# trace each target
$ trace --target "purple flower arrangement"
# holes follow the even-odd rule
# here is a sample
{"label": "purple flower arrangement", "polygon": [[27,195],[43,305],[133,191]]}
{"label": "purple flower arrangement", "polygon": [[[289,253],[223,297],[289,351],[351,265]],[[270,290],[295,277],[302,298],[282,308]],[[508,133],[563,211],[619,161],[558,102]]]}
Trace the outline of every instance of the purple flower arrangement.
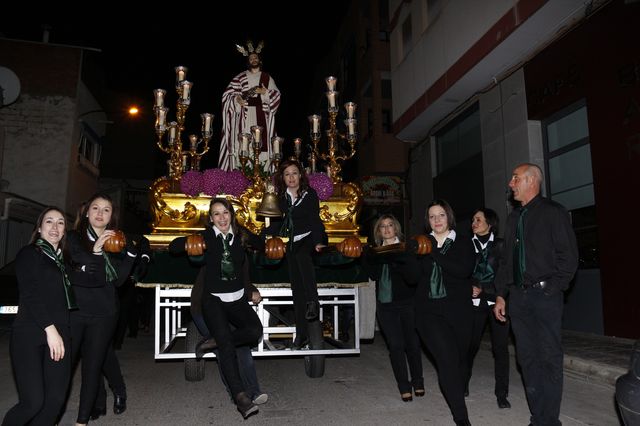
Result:
{"label": "purple flower arrangement", "polygon": [[227,171],[216,168],[203,171],[205,172],[193,171],[189,171],[183,174],[180,185],[182,193],[191,196],[197,196],[201,193],[212,196],[220,194],[228,194],[238,198],[249,186],[250,182],[239,170]]}
{"label": "purple flower arrangement", "polygon": [[196,197],[195,196],[199,195],[202,191],[203,185],[203,174],[198,171],[188,171],[182,175],[180,184],[181,192],[187,195]]}
{"label": "purple flower arrangement", "polygon": [[333,185],[332,181],[330,177],[323,173],[313,173],[308,175],[309,186],[315,190],[318,196],[321,201],[326,201],[332,196],[333,192]]}

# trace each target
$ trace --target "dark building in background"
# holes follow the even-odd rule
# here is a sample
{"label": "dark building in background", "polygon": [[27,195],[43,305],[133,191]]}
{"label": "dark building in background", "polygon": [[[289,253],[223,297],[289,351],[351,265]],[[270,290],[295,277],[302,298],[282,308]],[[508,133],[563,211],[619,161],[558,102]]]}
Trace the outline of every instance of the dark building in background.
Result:
{"label": "dark building in background", "polygon": [[38,214],[44,205],[55,205],[65,210],[69,218],[73,218],[81,202],[97,190],[100,173],[99,165],[108,118],[95,96],[96,88],[93,84],[101,79],[92,63],[100,53],[95,49],[7,39],[0,39],[0,66],[12,71],[19,80],[19,94],[13,102],[0,105],[0,177],[2,184],[0,199],[3,211],[0,221],[0,266],[11,261],[19,248],[27,242]]}
{"label": "dark building in background", "polygon": [[322,68],[316,70],[316,97],[312,104],[312,112],[326,111],[324,76],[333,75],[338,79],[337,89],[340,93],[340,104],[350,101],[357,103],[358,133],[357,152],[356,157],[344,164],[344,178],[348,181],[359,180],[364,191],[364,205],[361,217],[361,234],[369,235],[374,221],[381,213],[394,213],[402,223],[406,222],[406,202],[404,185],[407,162],[408,146],[395,137],[393,133],[392,99],[390,65],[390,37],[389,4],[388,0],[356,1],[351,2],[331,50]]}
{"label": "dark building in background", "polygon": [[640,141],[640,52],[637,25],[640,20],[640,2],[620,0],[584,2],[579,0],[463,1],[427,0],[409,3],[395,0],[390,3],[394,128],[397,137],[411,143],[408,190],[412,200],[410,220],[412,230],[421,230],[425,205],[435,197],[449,198],[460,220],[459,227],[467,227],[473,208],[484,205],[498,211],[503,223],[510,209],[507,184],[514,166],[522,162],[534,162],[545,171],[544,194],[564,205],[570,212],[580,248],[580,266],[572,287],[567,294],[563,325],[566,329],[634,338],[640,337],[640,300],[633,259],[638,251],[633,245],[639,238],[640,228],[633,225],[632,197],[639,191]]}

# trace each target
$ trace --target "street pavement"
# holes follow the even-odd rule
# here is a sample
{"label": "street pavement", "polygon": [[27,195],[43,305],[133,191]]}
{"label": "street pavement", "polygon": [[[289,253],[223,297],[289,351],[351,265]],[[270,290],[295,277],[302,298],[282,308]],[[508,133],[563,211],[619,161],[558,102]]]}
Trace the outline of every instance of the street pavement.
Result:
{"label": "street pavement", "polygon": [[[135,339],[127,338],[118,354],[128,388],[128,410],[117,416],[109,409],[107,415],[90,423],[97,425],[235,425],[380,425],[399,424],[454,425],[449,410],[438,388],[435,370],[428,359],[424,357],[424,374],[427,393],[423,398],[414,398],[412,402],[403,402],[396,387],[384,341],[377,333],[372,343],[362,343],[360,356],[327,357],[325,375],[312,380],[305,375],[303,358],[256,358],[256,365],[262,389],[270,395],[268,403],[260,407],[260,413],[244,421],[232,404],[220,380],[215,360],[206,361],[206,378],[200,382],[187,382],[184,378],[184,364],[180,361],[154,361],[153,356],[153,338],[151,334],[141,334]],[[520,377],[512,361],[510,392],[511,409],[498,409],[493,392],[493,363],[490,351],[484,345],[476,359],[467,404],[471,422],[474,426],[493,425],[528,425],[529,414]],[[614,404],[614,388],[609,384],[586,379],[582,376],[568,373],[565,377],[561,420],[564,426],[583,425],[620,425]],[[4,414],[17,400],[8,351],[9,332],[3,327],[0,331],[0,413]],[[80,372],[74,378],[70,399],[60,425],[72,425],[77,415]],[[110,409],[114,399],[109,395],[108,402]]]}

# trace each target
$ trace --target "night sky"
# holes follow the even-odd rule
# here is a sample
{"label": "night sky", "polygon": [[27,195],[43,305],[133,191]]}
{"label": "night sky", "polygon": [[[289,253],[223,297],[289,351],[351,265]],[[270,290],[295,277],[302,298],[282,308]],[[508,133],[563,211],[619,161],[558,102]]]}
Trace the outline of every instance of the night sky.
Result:
{"label": "night sky", "polygon": [[[217,162],[222,92],[232,77],[245,68],[245,58],[235,50],[235,43],[244,45],[248,39],[265,42],[263,53],[264,70],[271,74],[282,93],[282,103],[276,118],[277,131],[290,145],[295,137],[308,138],[307,115],[318,112],[307,110],[312,87],[320,87],[313,83],[316,68],[324,70],[323,61],[330,49],[349,2],[331,0],[315,4],[308,2],[225,2],[211,2],[207,7],[179,2],[174,10],[167,10],[164,14],[132,16],[125,8],[117,8],[109,2],[110,10],[98,11],[102,23],[94,21],[95,12],[83,20],[61,20],[52,16],[15,19],[0,20],[0,36],[41,42],[43,23],[50,25],[50,43],[91,47],[103,51],[97,56],[102,63],[105,73],[104,92],[97,94],[114,124],[109,127],[101,165],[103,177],[155,178],[166,172],[162,163],[165,156],[155,147],[155,134],[153,130],[153,88],[165,88],[170,121],[175,118],[175,66],[182,65],[189,68],[187,79],[194,83],[187,124],[187,133],[199,132],[199,114],[205,112],[215,113],[214,130],[210,152],[203,161],[203,168],[214,167]],[[120,112],[133,102],[142,107],[142,115],[133,121]],[[235,5],[239,5],[245,16],[236,16]],[[293,19],[284,18],[285,13],[295,15]],[[149,158],[141,168],[140,158]],[[336,74],[338,70],[330,70],[326,73]]]}

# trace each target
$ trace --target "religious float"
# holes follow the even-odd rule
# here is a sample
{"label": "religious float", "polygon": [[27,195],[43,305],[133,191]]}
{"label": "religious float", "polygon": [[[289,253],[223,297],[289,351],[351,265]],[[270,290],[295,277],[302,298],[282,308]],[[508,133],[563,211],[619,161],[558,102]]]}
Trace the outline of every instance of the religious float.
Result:
{"label": "religious float", "polygon": [[[212,133],[212,114],[201,114],[202,124],[200,135],[190,135],[183,141],[186,114],[189,107],[192,83],[186,80],[186,67],[176,67],[176,120],[169,122],[164,89],[155,89],[155,126],[158,148],[168,155],[168,175],[157,179],[150,188],[152,231],[147,237],[154,251],[153,266],[141,286],[155,287],[155,359],[185,359],[185,379],[195,381],[204,378],[204,360],[195,359],[194,348],[201,337],[190,319],[191,293],[200,267],[185,256],[175,257],[168,253],[167,246],[176,237],[189,235],[203,229],[208,221],[211,197],[225,197],[233,204],[239,224],[258,236],[270,217],[281,216],[272,186],[272,176],[282,158],[283,139],[275,136],[269,141],[271,154],[267,164],[261,164],[259,157],[262,150],[262,128],[254,125],[249,133],[239,135],[241,140],[238,167],[230,171],[215,169],[200,172],[200,160],[208,151]],[[326,80],[328,106],[326,138],[322,137],[320,115],[310,115],[310,139],[308,163],[309,180],[321,199],[320,214],[328,235],[329,245],[341,250],[326,250],[315,258],[320,308],[318,327],[310,330],[310,346],[300,350],[287,349],[287,343],[292,340],[295,330],[290,312],[293,304],[287,269],[282,263],[266,259],[264,253],[255,252],[251,257],[251,278],[264,300],[255,308],[264,328],[262,339],[253,351],[254,356],[304,356],[306,374],[311,377],[323,376],[325,355],[359,355],[361,338],[374,338],[375,290],[354,258],[364,238],[359,235],[358,217],[362,201],[362,192],[356,184],[342,181],[340,163],[353,157],[356,153],[357,123],[355,116],[356,104],[346,103],[342,112],[337,105],[336,79],[329,76]],[[293,143],[294,153],[298,160],[302,160],[302,139],[295,139]],[[316,173],[318,164],[324,164],[326,173]],[[348,330],[354,333],[348,341],[341,340]],[[339,131],[338,117],[344,122],[344,132]],[[353,330],[348,329],[352,320]]]}

